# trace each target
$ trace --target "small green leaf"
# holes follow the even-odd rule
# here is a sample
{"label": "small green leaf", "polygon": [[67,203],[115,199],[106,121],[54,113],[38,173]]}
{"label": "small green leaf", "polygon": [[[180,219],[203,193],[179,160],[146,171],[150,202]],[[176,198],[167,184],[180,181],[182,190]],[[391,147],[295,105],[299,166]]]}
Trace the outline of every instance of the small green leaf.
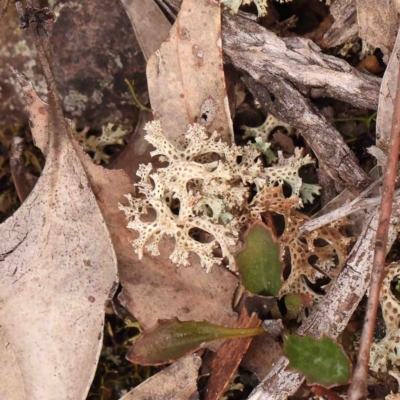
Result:
{"label": "small green leaf", "polygon": [[289,320],[293,320],[297,318],[302,308],[308,307],[312,305],[312,297],[307,294],[299,294],[289,294],[284,297],[284,301],[286,310],[285,318]]}
{"label": "small green leaf", "polygon": [[265,224],[260,221],[255,221],[248,230],[245,236],[246,245],[245,249],[238,253],[236,257],[236,263],[242,277],[242,283],[246,290],[252,293],[267,296],[278,296],[280,290],[283,284],[282,273],[283,267],[278,245],[270,229]]}
{"label": "small green leaf", "polygon": [[316,340],[311,336],[302,337],[295,334],[285,335],[284,342],[284,352],[290,361],[289,368],[292,368],[304,374],[309,384],[317,384],[328,388],[333,386],[347,384],[350,378],[351,366],[349,360],[340,345],[329,337],[324,337],[320,340]]}
{"label": "small green leaf", "polygon": [[206,321],[196,322],[190,321],[186,322],[182,322],[175,318],[171,320],[160,320],[157,325],[141,334],[127,353],[127,359],[133,363],[144,365],[158,365],[172,362],[202,347],[204,343],[215,340],[241,338],[254,336],[264,333],[263,327],[251,328],[229,328],[215,325]]}
{"label": "small green leaf", "polygon": [[296,319],[300,312],[302,307],[302,299],[299,294],[289,294],[284,297],[284,301],[286,309],[286,312],[285,317],[290,320]]}

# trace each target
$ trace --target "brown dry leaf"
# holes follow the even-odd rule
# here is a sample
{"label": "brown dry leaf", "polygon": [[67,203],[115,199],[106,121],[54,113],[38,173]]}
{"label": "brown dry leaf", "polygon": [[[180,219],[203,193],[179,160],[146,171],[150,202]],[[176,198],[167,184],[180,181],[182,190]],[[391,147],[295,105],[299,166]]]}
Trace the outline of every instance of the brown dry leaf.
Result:
{"label": "brown dry leaf", "polygon": [[[205,397],[205,400],[218,400],[226,389],[241,361],[244,355],[247,351],[253,339],[254,338],[243,338],[232,341],[225,341],[218,349],[211,363],[211,373],[207,385]],[[258,327],[262,323],[254,312],[251,316],[245,307],[243,308],[236,325],[237,328],[251,328]]]}
{"label": "brown dry leaf", "polygon": [[178,144],[187,130],[187,125],[197,122],[205,126],[208,131],[216,131],[220,132],[222,139],[230,144],[233,140],[233,130],[226,91],[223,64],[221,33],[221,15],[220,4],[215,0],[204,1],[192,0],[184,0],[176,21],[171,30],[168,38],[161,47],[149,60],[147,67],[147,76],[152,108],[155,119],[161,120],[164,132],[169,140]]}
{"label": "brown dry leaf", "polygon": [[[127,222],[124,213],[118,209],[118,204],[125,201],[124,195],[132,191],[134,187],[127,175],[122,171],[108,170],[93,164],[89,156],[85,154],[75,140],[74,145],[78,153],[109,230],[117,256],[120,279],[123,289],[119,297],[123,306],[138,319],[144,329],[150,328],[160,319],[171,319],[177,316],[181,321],[196,320],[206,320],[213,323],[232,327],[237,317],[231,308],[232,299],[238,283],[237,278],[222,266],[215,266],[208,275],[200,266],[197,260],[188,268],[178,267],[167,258],[173,246],[170,240],[164,240],[160,250],[162,255],[156,258],[144,253],[143,260],[139,260],[130,243],[135,237],[135,233],[126,227]],[[32,88],[27,95],[32,99],[30,109],[41,110],[43,119],[34,121],[32,131],[36,144],[43,149],[47,140],[45,133],[48,122],[47,107],[40,99]]]}
{"label": "brown dry leaf", "polygon": [[387,151],[389,148],[389,142],[395,102],[396,88],[396,83],[398,79],[398,75],[400,66],[399,60],[400,54],[400,33],[399,31],[387,68],[383,77],[379,97],[379,102],[377,118],[377,142],[376,140],[377,147],[381,148],[387,155]]}
{"label": "brown dry leaf", "polygon": [[[95,372],[102,344],[105,304],[114,293],[117,280],[116,259],[110,236],[83,168],[69,138],[55,131],[50,133],[56,138],[51,140],[54,144],[48,152],[46,164],[42,174],[34,189],[18,211],[0,226],[0,325],[2,329],[1,358],[2,391],[7,391],[13,385],[19,388],[0,397],[10,400],[85,399]],[[25,92],[32,89],[30,83],[20,75],[19,80]],[[10,377],[11,382],[4,382],[4,376]]]}
{"label": "brown dry leaf", "polygon": [[153,0],[122,0],[123,5],[135,31],[135,35],[138,41],[146,61],[157,50],[163,41],[167,38],[171,25],[158,6]]}
{"label": "brown dry leaf", "polygon": [[387,60],[394,46],[394,45],[398,28],[398,13],[400,10],[400,6],[397,1],[379,0],[356,0],[357,8],[357,17],[359,28],[359,37],[367,42],[374,47],[380,48],[386,57]]}
{"label": "brown dry leaf", "polygon": [[197,384],[198,370],[201,364],[201,359],[198,355],[194,354],[179,360],[167,368],[150,378],[127,394],[119,400],[165,400],[169,399],[178,400],[198,400]]}
{"label": "brown dry leaf", "polygon": [[242,361],[242,365],[254,373],[260,381],[274,368],[276,362],[280,359],[283,354],[282,348],[278,341],[267,332],[253,339],[249,348]]}

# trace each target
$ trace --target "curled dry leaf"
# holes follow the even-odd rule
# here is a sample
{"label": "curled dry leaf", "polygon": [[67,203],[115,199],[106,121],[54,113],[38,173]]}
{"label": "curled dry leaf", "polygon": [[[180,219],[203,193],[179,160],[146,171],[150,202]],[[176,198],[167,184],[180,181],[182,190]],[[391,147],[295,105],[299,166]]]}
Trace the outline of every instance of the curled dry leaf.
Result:
{"label": "curled dry leaf", "polygon": [[198,400],[197,384],[198,370],[201,364],[201,359],[198,355],[194,354],[181,359],[162,371],[148,379],[143,383],[121,398],[120,400],[147,400],[151,399],[158,400],[166,399],[181,400]]}
{"label": "curled dry leaf", "polygon": [[[253,339],[254,338],[250,337],[234,340],[236,341],[225,341],[218,349],[213,358],[211,365],[211,371],[206,390],[205,400],[219,400],[227,387],[238,367],[243,357],[246,353]],[[249,313],[245,307],[243,307],[237,322],[237,328],[249,328],[259,326],[261,322],[255,313]]]}
{"label": "curled dry leaf", "polygon": [[[75,140],[74,145],[83,165],[111,235],[118,260],[118,270],[123,288],[119,298],[123,306],[138,319],[144,329],[154,326],[158,319],[170,319],[177,316],[182,320],[207,320],[213,323],[232,326],[237,318],[231,307],[232,299],[239,280],[223,267],[216,266],[209,274],[203,272],[198,262],[193,260],[191,268],[179,268],[168,259],[174,245],[168,239],[164,239],[160,246],[161,256],[156,258],[145,253],[141,261],[132,250],[131,242],[135,237],[135,233],[126,228],[126,220],[123,212],[119,211],[118,204],[125,200],[124,195],[133,189],[132,183],[126,174],[122,171],[108,170],[94,164],[88,155],[83,154],[81,147]],[[47,104],[43,103],[31,86],[28,94],[32,100],[28,110],[33,124],[32,132],[36,143],[42,150],[46,150],[48,118]]]}
{"label": "curled dry leaf", "polygon": [[[0,324],[2,328],[2,349],[0,353],[7,360],[1,359],[2,376],[11,376],[11,386],[18,378],[22,386],[18,390],[1,397],[12,400],[61,398],[74,400],[86,398],[96,367],[101,348],[105,305],[114,292],[117,280],[116,259],[110,236],[82,165],[68,137],[61,136],[59,132],[50,132],[55,143],[48,151],[46,164],[41,177],[32,192],[18,211],[0,226]],[[25,92],[32,90],[30,83],[20,75],[19,80]],[[9,383],[2,380],[1,390],[7,390]]]}
{"label": "curled dry leaf", "polygon": [[176,21],[171,30],[168,38],[161,47],[149,60],[147,67],[147,74],[149,90],[154,117],[161,122],[168,139],[179,145],[179,140],[184,139],[180,135],[186,132],[188,124],[199,123],[205,127],[209,132],[218,131],[225,142],[232,143],[233,131],[225,85],[223,66],[221,31],[221,15],[220,4],[215,0],[206,1],[184,0]]}

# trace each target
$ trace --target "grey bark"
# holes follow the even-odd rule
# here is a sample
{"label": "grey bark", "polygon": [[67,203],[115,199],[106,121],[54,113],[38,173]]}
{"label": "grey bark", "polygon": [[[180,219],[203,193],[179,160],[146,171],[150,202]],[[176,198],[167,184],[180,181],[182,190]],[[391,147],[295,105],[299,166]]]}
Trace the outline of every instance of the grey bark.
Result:
{"label": "grey bark", "polygon": [[267,84],[271,75],[289,81],[305,94],[311,97],[331,97],[351,104],[360,108],[377,109],[381,79],[354,69],[345,61],[332,56],[322,54],[320,48],[310,40],[302,38],[280,38],[260,25],[248,19],[239,16],[235,17],[229,17],[225,15],[223,19],[223,49],[225,53],[236,67],[246,72],[253,78],[263,84]]}
{"label": "grey bark", "polygon": [[[243,78],[249,90],[262,105],[266,109],[279,119],[288,123],[299,130],[316,155],[320,163],[322,163],[331,177],[354,193],[359,193],[369,185],[371,181],[367,174],[361,169],[355,156],[344,141],[339,132],[322,116],[311,102],[307,99],[289,82],[264,72],[264,80],[266,88],[250,77]],[[232,62],[236,64],[236,59],[232,57]]]}
{"label": "grey bark", "polygon": [[351,41],[357,38],[358,32],[356,0],[337,0],[331,5],[330,10],[331,14],[334,19],[334,22],[329,31],[325,33],[323,39],[327,47],[334,47]]}

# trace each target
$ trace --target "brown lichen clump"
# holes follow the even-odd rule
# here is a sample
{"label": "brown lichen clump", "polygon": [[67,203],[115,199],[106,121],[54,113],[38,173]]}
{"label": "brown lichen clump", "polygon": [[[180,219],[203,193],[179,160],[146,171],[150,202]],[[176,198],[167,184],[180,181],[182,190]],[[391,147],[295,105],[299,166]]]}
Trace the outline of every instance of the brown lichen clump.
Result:
{"label": "brown lichen clump", "polygon": [[301,199],[295,195],[285,199],[281,186],[270,188],[265,188],[254,198],[255,212],[269,211],[283,216],[285,223],[284,233],[279,237],[278,241],[283,255],[286,250],[290,253],[291,265],[291,272],[281,289],[280,296],[290,293],[297,293],[310,295],[316,300],[318,296],[310,289],[304,278],[306,277],[310,282],[315,283],[317,279],[325,277],[335,278],[342,267],[346,257],[348,247],[351,239],[346,237],[339,231],[343,222],[337,222],[318,229],[306,236],[302,236],[299,231],[300,226],[311,219],[295,209],[301,205]]}

